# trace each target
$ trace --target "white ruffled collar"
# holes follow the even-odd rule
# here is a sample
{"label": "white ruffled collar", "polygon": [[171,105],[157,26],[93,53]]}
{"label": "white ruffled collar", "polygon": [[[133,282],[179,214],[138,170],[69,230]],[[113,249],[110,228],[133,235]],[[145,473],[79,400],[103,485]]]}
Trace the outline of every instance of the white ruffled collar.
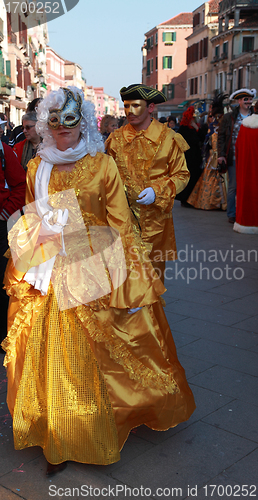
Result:
{"label": "white ruffled collar", "polygon": [[249,116],[242,121],[243,126],[254,129],[258,128],[258,114],[251,114],[253,115]]}

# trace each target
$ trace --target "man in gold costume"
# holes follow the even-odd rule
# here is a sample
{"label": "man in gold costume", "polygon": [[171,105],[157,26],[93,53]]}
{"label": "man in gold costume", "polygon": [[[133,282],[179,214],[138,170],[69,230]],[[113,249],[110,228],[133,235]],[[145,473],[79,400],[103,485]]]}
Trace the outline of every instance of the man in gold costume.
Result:
{"label": "man in gold costume", "polygon": [[[138,244],[130,223],[130,213],[121,180],[114,160],[104,153],[103,140],[98,132],[93,104],[84,100],[82,92],[74,87],[51,92],[39,105],[37,129],[43,140],[38,156],[28,163],[26,199],[24,214],[9,232],[10,247],[12,251],[5,277],[6,288],[10,298],[7,336],[3,343],[8,379],[7,404],[13,419],[14,444],[16,449],[40,445],[47,460],[47,476],[51,475],[64,469],[68,460],[85,463],[108,464],[119,461],[119,453],[131,429],[143,424],[153,429],[164,430],[188,419],[195,408],[194,399],[177,356],[172,335],[159,297],[165,290],[160,280],[153,280],[151,263],[143,258],[140,238]],[[137,258],[132,259],[131,248],[135,250]]]}
{"label": "man in gold costume", "polygon": [[133,217],[133,221],[147,247],[150,252],[149,257],[159,277],[164,281],[165,261],[176,259],[176,246],[172,215],[172,208],[176,194],[182,191],[189,181],[189,174],[186,164],[184,152],[189,148],[182,136],[177,134],[172,130],[151,117],[155,104],[165,102],[166,98],[162,92],[142,84],[134,84],[119,90],[123,101],[128,124],[112,133],[106,141],[107,153],[114,158],[121,176]]}

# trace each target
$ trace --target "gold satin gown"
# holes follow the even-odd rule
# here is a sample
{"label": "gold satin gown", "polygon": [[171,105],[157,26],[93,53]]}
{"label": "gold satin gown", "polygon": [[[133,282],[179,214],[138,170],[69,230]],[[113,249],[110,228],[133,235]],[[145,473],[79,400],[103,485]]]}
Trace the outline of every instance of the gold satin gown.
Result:
{"label": "gold satin gown", "polygon": [[[164,124],[153,119],[148,128],[137,132],[131,124],[121,127],[110,134],[106,142],[107,153],[114,158],[116,163],[123,183],[127,190],[127,195],[130,207],[140,227],[141,237],[146,245],[151,245],[150,258],[153,263],[163,262],[176,259],[177,254],[172,212],[175,196],[183,190],[189,181],[190,176],[186,163],[184,152],[190,148],[182,136],[176,133]],[[147,205],[140,205],[136,200],[141,191],[148,187],[152,187],[156,196],[154,203]]]}
{"label": "gold satin gown", "polygon": [[[187,420],[195,409],[194,398],[186,380],[184,371],[177,358],[174,342],[159,297],[165,290],[159,279],[153,279],[153,270],[145,254],[140,241],[136,241],[130,225],[130,215],[122,183],[113,159],[99,152],[95,157],[86,156],[78,161],[71,172],[59,171],[55,165],[51,173],[48,192],[55,197],[55,208],[69,208],[68,225],[74,223],[72,206],[64,206],[62,192],[74,189],[86,229],[93,226],[96,230],[108,226],[119,232],[123,245],[128,277],[118,288],[112,287],[109,293],[87,304],[83,301],[87,295],[88,280],[93,278],[81,263],[91,248],[85,248],[80,238],[65,239],[66,257],[59,255],[60,241],[39,245],[37,238],[40,222],[34,213],[30,231],[31,243],[29,252],[21,255],[19,266],[9,259],[5,280],[7,292],[10,296],[8,323],[8,335],[2,345],[6,351],[5,362],[8,378],[7,402],[13,421],[14,442],[16,450],[39,445],[49,463],[57,464],[67,460],[97,464],[109,464],[119,460],[119,453],[131,429],[142,424],[156,430],[165,430]],[[23,279],[25,272],[40,259],[39,254],[50,257],[57,255],[53,273],[55,285],[51,279],[47,294],[43,296]],[[35,158],[28,165],[26,204],[33,203],[35,176],[41,159]],[[14,240],[20,249],[24,245],[22,217],[10,233],[10,249]],[[59,290],[65,292],[74,307],[60,308],[58,301]],[[128,308],[141,307],[139,311],[130,316]],[[61,267],[65,261],[72,265]]]}

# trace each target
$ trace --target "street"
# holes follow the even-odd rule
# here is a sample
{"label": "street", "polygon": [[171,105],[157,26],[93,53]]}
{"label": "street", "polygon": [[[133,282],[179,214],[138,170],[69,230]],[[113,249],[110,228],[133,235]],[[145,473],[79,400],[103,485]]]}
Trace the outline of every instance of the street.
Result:
{"label": "street", "polygon": [[176,263],[167,263],[166,274],[166,312],[177,348],[179,359],[186,371],[187,378],[195,397],[197,408],[189,421],[165,432],[155,432],[142,425],[131,433],[121,453],[121,461],[109,466],[99,466],[69,463],[66,470],[50,479],[45,476],[46,463],[40,448],[30,448],[20,451],[13,450],[12,423],[6,404],[6,381],[5,370],[1,365],[0,372],[0,500],[46,500],[50,498],[137,498],[195,498],[199,500],[237,497],[258,498],[258,476],[257,472],[258,454],[258,311],[258,248],[256,235],[240,234],[233,231],[233,226],[228,223],[226,213],[221,211],[205,211],[182,207],[176,200],[173,211],[179,258]]}

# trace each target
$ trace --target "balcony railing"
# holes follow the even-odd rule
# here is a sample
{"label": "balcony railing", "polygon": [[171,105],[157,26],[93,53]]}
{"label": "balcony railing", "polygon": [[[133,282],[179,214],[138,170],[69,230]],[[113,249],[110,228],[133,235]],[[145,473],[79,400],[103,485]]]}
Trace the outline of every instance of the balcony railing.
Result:
{"label": "balcony railing", "polygon": [[5,95],[10,96],[11,94],[11,89],[14,88],[15,88],[15,84],[12,83],[10,77],[7,76],[3,74],[0,74],[0,95]]}
{"label": "balcony railing", "polygon": [[236,8],[240,8],[241,9],[246,8],[250,9],[258,7],[258,0],[222,0],[219,5],[219,14],[222,14],[228,11],[232,11]]}
{"label": "balcony railing", "polygon": [[11,32],[8,36],[8,43],[11,44],[16,44],[17,46],[17,37],[15,33]]}

